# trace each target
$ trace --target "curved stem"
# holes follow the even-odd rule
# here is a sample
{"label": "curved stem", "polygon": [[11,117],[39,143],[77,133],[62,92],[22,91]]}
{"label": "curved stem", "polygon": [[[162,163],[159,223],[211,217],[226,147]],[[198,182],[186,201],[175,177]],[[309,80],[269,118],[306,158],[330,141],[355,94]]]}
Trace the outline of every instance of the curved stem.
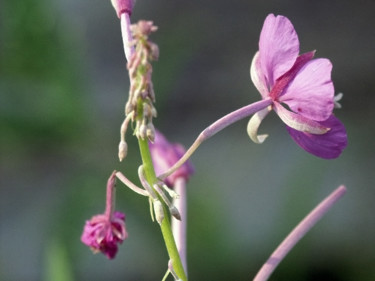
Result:
{"label": "curved stem", "polygon": [[145,196],[149,196],[149,193],[145,190],[140,188],[133,183],[128,179],[120,172],[116,172],[116,174],[117,178],[121,181],[128,187],[135,192],[141,195]]}
{"label": "curved stem", "polygon": [[159,176],[159,179],[163,180],[178,169],[182,165],[188,160],[195,151],[203,142],[211,137],[228,126],[263,109],[272,104],[272,99],[266,99],[251,104],[243,107],[228,114],[216,121],[212,124],[202,131],[198,137],[191,146],[181,158],[170,168],[165,172]]}
{"label": "curved stem", "polygon": [[262,267],[256,276],[252,281],[266,281],[281,261],[289,252],[304,235],[321,219],[323,215],[325,215],[335,202],[343,196],[346,192],[346,188],[342,185],[335,190],[304,218],[283,241],[271,255],[264,265]]}
{"label": "curved stem", "polygon": [[184,178],[177,178],[174,185],[174,190],[179,196],[179,198],[173,200],[173,205],[180,211],[181,220],[177,220],[176,218],[172,218],[172,230],[177,246],[183,266],[187,275],[187,268],[186,245],[186,239],[187,217],[187,205],[186,186],[186,182]]}
{"label": "curved stem", "polygon": [[[161,229],[163,237],[165,242],[169,257],[172,262],[173,268],[181,280],[187,281],[187,278],[179,255],[174,238],[173,236],[168,212],[164,202],[161,201],[163,205],[164,217],[161,224]],[[138,141],[142,159],[145,175],[148,182],[151,186],[158,181],[157,180],[150,153],[147,139],[143,140],[139,138]]]}

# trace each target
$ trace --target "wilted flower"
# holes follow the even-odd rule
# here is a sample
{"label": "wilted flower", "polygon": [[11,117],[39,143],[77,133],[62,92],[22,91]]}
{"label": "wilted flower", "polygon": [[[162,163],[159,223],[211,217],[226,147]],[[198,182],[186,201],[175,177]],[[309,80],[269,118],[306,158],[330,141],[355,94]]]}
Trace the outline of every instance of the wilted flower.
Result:
{"label": "wilted flower", "polygon": [[[155,135],[155,139],[153,143],[150,142],[149,145],[156,174],[159,175],[163,172],[167,170],[171,167],[184,155],[185,151],[184,147],[179,144],[173,144],[168,141],[160,132],[156,130]],[[165,179],[166,184],[171,187],[173,186],[177,178],[183,178],[187,181],[194,171],[192,164],[188,160],[176,171]]]}
{"label": "wilted flower", "polygon": [[[328,159],[338,157],[347,144],[347,135],[343,125],[332,113],[334,106],[334,88],[331,79],[332,66],[330,60],[323,58],[313,59],[314,51],[299,55],[299,42],[298,37],[292,24],[286,17],[269,14],[265,21],[260,35],[259,50],[254,56],[251,66],[251,79],[264,99],[272,99],[272,105],[254,115],[250,120],[248,130],[251,139],[257,142],[263,142],[266,136],[257,136],[257,130],[262,120],[272,108],[287,126],[288,131],[297,144],[307,151],[319,157]],[[288,106],[290,110],[286,109],[282,104]]]}
{"label": "wilted flower", "polygon": [[95,252],[101,252],[106,255],[109,259],[113,259],[117,252],[118,248],[118,244],[123,242],[127,237],[127,233],[125,227],[125,215],[120,212],[115,212],[111,218],[109,218],[104,214],[93,216],[90,220],[86,221],[83,233],[81,237],[81,241],[88,246]]}
{"label": "wilted flower", "polygon": [[125,226],[125,214],[114,211],[115,199],[114,192],[116,176],[116,171],[114,171],[108,181],[107,186],[107,191],[106,208],[105,213],[93,216],[90,220],[86,221],[83,232],[81,237],[81,241],[88,246],[95,252],[101,252],[106,255],[110,259],[114,259],[118,249],[118,244],[121,244],[128,236]]}

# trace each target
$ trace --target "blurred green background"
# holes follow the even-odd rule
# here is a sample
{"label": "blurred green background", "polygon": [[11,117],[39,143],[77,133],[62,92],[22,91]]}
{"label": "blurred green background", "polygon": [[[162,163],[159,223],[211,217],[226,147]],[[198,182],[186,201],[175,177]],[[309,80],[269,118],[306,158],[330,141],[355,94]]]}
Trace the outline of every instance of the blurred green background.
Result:
{"label": "blurred green background", "polygon": [[[132,18],[133,22],[142,19],[153,20],[160,30],[151,38],[160,46],[160,60],[154,64],[154,82],[159,116],[154,123],[172,141],[189,146],[202,129],[225,114],[260,98],[249,77],[249,66],[257,47],[260,30],[267,13],[283,14],[292,21],[299,35],[302,52],[317,49],[316,57],[328,57],[334,64],[332,75],[337,92],[343,92],[342,108],[335,113],[346,125],[350,144],[339,159],[328,161],[316,158],[303,151],[291,140],[282,123],[274,114],[264,121],[260,130],[271,135],[263,145],[253,144],[247,137],[245,120],[233,125],[202,146],[192,158],[197,172],[188,185],[189,204],[188,257],[190,280],[250,280],[282,239],[314,206],[340,184],[347,185],[348,193],[313,229],[282,262],[270,280],[375,281],[375,192],[374,188],[375,88],[375,5],[375,1],[242,0],[224,1],[138,0]],[[105,183],[111,172],[117,168],[138,184],[136,171],[140,161],[135,140],[128,134],[129,156],[122,164],[117,161],[119,133],[129,85],[121,39],[119,22],[109,0],[54,1],[40,0],[3,0],[0,5],[0,279],[7,281],[136,280],[161,280],[167,266],[167,256],[158,226],[150,220],[147,201],[118,184],[117,209],[126,212],[129,237],[121,247],[115,260],[109,261],[102,254],[94,255],[79,241],[84,221],[104,210]]]}

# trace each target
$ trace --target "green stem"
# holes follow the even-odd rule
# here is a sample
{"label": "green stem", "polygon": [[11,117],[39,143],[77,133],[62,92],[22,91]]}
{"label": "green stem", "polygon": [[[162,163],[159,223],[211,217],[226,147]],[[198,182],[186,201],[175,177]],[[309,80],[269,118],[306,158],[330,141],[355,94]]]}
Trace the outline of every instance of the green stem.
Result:
{"label": "green stem", "polygon": [[[161,229],[163,237],[165,242],[169,257],[172,262],[173,268],[176,273],[181,280],[188,281],[185,273],[183,267],[177,248],[172,232],[168,209],[163,201],[161,199],[162,205],[163,203],[164,218],[161,224]],[[139,146],[146,178],[151,187],[157,180],[151,157],[147,140],[138,139]]]}

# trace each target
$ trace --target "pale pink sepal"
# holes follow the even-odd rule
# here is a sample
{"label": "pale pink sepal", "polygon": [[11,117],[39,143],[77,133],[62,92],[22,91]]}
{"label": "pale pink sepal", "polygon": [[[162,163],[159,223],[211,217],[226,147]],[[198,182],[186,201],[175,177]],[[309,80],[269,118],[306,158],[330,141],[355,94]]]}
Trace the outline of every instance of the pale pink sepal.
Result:
{"label": "pale pink sepal", "polygon": [[285,124],[294,129],[303,132],[305,132],[313,134],[323,134],[327,133],[330,129],[330,127],[327,127],[316,121],[307,118],[303,116],[290,111],[285,108],[280,104],[278,102],[274,102],[273,107],[275,111],[280,118]]}

